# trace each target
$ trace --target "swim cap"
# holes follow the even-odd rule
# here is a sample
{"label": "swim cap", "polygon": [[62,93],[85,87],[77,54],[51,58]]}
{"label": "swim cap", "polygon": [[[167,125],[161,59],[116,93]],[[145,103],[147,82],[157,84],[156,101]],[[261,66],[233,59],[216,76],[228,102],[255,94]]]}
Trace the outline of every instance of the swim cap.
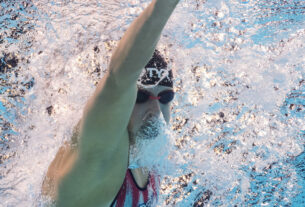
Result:
{"label": "swim cap", "polygon": [[166,62],[158,50],[155,50],[155,51],[152,58],[151,59],[145,67],[142,72],[139,79],[138,78],[138,83],[139,85],[150,86],[163,85],[161,86],[173,87],[173,75],[172,70],[167,69],[167,64]]}

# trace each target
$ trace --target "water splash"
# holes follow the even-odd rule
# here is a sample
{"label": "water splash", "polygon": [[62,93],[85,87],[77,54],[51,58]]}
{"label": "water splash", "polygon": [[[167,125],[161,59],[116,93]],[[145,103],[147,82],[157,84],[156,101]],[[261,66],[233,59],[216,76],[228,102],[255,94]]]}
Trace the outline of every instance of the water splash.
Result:
{"label": "water splash", "polygon": [[[170,162],[175,164],[176,169],[168,168],[163,174],[159,206],[286,206],[299,206],[304,204],[304,104],[304,2],[295,0],[285,1],[258,1],[224,0],[208,1],[188,0],[180,3],[163,34],[159,47],[175,70],[175,89],[177,93],[172,110],[172,131],[168,137],[173,142],[169,157]],[[1,57],[0,65],[1,85],[0,113],[1,126],[0,199],[3,206],[43,206],[40,195],[40,187],[45,173],[59,146],[70,138],[73,128],[81,117],[83,106],[107,68],[112,51],[129,24],[150,1],[106,2],[92,1],[20,1],[15,2],[1,1],[0,37]]]}

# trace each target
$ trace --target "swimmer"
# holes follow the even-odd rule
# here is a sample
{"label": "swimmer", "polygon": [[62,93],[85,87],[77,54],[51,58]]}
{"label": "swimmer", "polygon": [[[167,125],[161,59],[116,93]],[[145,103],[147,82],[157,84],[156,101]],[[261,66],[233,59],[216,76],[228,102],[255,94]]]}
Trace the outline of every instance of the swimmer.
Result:
{"label": "swimmer", "polygon": [[173,72],[167,68],[167,64],[160,52],[155,49],[163,28],[180,0],[153,0],[143,12],[131,25],[121,40],[112,56],[107,72],[99,83],[96,90],[85,106],[83,117],[70,142],[61,147],[49,168],[42,186],[42,193],[51,197],[59,207],[95,207],[99,206],[114,207],[150,206],[157,201],[157,178],[143,166],[131,167],[134,163],[130,158],[130,148],[134,146],[138,139],[157,136],[157,129],[145,130],[149,127],[153,128],[154,122],[159,115],[163,115],[164,119],[168,124],[170,117],[170,102],[174,99],[173,84]]}

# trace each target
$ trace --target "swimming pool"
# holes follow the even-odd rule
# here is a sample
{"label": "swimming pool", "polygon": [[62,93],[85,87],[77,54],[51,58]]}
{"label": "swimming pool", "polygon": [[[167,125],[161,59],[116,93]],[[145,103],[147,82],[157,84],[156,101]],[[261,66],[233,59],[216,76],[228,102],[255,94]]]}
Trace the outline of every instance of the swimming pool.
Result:
{"label": "swimming pool", "polygon": [[[305,101],[304,76],[305,2],[301,0],[280,1],[276,0],[225,0],[206,1],[189,0],[181,2],[167,26],[160,41],[159,48],[165,55],[176,72],[175,89],[177,93],[172,109],[171,130],[167,137],[169,155],[158,163],[163,179],[158,206],[305,206],[305,166],[304,157],[305,127],[304,110]],[[40,187],[44,175],[59,146],[70,138],[73,127],[81,116],[84,104],[107,69],[111,53],[123,33],[131,22],[150,1],[144,0],[122,1],[114,0],[109,2],[70,0],[11,1],[1,0],[0,5],[0,83],[0,121],[1,125],[0,158],[0,206],[45,206],[45,200],[40,195]]]}

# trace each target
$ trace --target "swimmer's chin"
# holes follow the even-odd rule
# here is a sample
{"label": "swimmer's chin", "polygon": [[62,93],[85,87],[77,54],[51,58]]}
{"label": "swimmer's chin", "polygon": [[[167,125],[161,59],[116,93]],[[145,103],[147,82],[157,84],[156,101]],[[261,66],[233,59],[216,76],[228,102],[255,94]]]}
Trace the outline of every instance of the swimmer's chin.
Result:
{"label": "swimmer's chin", "polygon": [[145,127],[138,131],[137,135],[136,136],[137,139],[141,139],[150,140],[155,139],[160,133],[159,129],[158,128],[150,127]]}
{"label": "swimmer's chin", "polygon": [[153,140],[157,138],[159,136],[160,132],[158,131],[153,132],[152,134],[151,130],[149,133],[143,132],[138,133],[135,135],[130,135],[130,144],[132,145],[136,143],[137,141],[142,140]]}

